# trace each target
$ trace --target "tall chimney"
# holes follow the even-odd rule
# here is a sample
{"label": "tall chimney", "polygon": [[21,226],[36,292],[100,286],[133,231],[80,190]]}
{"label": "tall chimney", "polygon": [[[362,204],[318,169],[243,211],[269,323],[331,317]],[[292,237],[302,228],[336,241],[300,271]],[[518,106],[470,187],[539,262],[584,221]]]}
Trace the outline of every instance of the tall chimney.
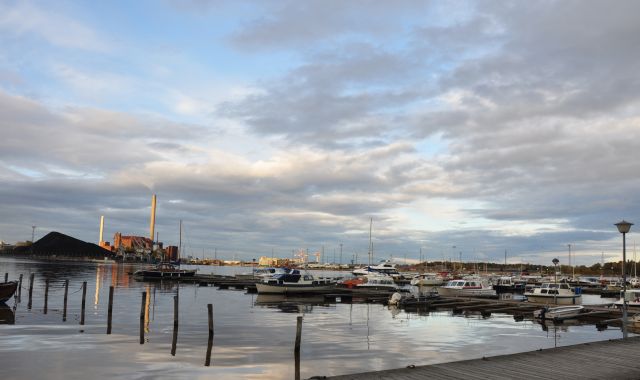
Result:
{"label": "tall chimney", "polygon": [[103,240],[104,222],[104,216],[101,216],[100,223],[100,231],[99,240],[99,244],[102,244]]}
{"label": "tall chimney", "polygon": [[156,203],[156,196],[155,193],[152,197],[151,213],[150,228],[150,238],[153,242],[154,239],[155,227],[155,223]]}

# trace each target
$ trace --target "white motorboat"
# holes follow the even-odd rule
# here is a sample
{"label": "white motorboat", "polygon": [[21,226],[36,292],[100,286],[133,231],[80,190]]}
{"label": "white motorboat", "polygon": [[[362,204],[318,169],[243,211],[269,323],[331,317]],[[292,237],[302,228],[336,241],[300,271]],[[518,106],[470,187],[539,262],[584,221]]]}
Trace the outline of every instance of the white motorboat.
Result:
{"label": "white motorboat", "polygon": [[395,291],[398,289],[398,285],[394,281],[394,280],[391,276],[380,274],[372,273],[362,277],[364,282],[356,284],[355,289],[384,290]]}
{"label": "white motorboat", "polygon": [[268,267],[264,268],[254,268],[252,272],[236,274],[235,278],[239,280],[248,280],[255,279],[262,280],[273,276],[277,274],[285,274],[289,272],[289,269],[285,268],[273,267]]}
{"label": "white motorboat", "polygon": [[[640,289],[627,289],[626,291],[627,307],[635,311],[640,311]],[[613,305],[619,308],[622,308],[623,302],[623,296],[621,290],[619,300],[614,302]]]}
{"label": "white motorboat", "polygon": [[570,306],[562,306],[549,308],[547,307],[534,311],[533,314],[534,318],[543,319],[548,319],[563,318],[563,319],[575,317],[584,311],[584,307],[579,305],[572,305]]}
{"label": "white motorboat", "polygon": [[392,263],[388,260],[380,262],[378,265],[372,266],[368,266],[363,268],[355,269],[352,273],[355,275],[366,275],[372,272],[380,273],[390,275],[398,275],[400,274],[396,267],[396,264]]}
{"label": "white motorboat", "polygon": [[336,282],[334,279],[324,278],[316,278],[308,272],[303,274],[298,270],[292,270],[288,273],[275,275],[265,279],[255,285],[259,294],[292,294],[315,293],[328,291],[336,287]]}
{"label": "white motorboat", "polygon": [[446,278],[438,273],[425,273],[414,276],[411,281],[410,284],[414,286],[439,286],[446,283]]}
{"label": "white motorboat", "polygon": [[540,303],[564,305],[574,305],[581,304],[582,300],[582,296],[579,288],[574,289],[570,287],[568,283],[556,283],[548,282],[525,293],[528,301]]}
{"label": "white motorboat", "polygon": [[490,286],[480,279],[458,279],[449,281],[446,285],[437,289],[439,295],[444,296],[468,296],[475,297],[482,296],[486,297],[491,296],[497,296],[496,291]]}

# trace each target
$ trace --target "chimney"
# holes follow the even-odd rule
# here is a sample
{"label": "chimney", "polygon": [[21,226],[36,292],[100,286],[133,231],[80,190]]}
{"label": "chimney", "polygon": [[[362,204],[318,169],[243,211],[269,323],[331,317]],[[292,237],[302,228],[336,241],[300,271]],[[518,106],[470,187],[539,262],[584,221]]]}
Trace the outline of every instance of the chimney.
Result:
{"label": "chimney", "polygon": [[103,241],[104,222],[104,216],[101,216],[100,223],[100,230],[99,241],[99,245],[101,245]]}
{"label": "chimney", "polygon": [[150,230],[150,238],[153,242],[154,239],[155,227],[155,223],[156,203],[156,196],[155,193],[152,197],[151,211]]}

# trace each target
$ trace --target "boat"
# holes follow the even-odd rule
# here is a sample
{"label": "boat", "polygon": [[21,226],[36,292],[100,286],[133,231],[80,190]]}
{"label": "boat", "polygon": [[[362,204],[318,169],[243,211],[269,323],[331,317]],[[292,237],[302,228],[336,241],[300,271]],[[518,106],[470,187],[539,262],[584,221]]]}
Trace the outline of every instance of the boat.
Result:
{"label": "boat", "polygon": [[410,284],[414,286],[439,286],[446,283],[446,277],[439,273],[422,273],[424,274],[419,274],[415,276],[411,279]]}
{"label": "boat", "polygon": [[495,291],[499,293],[506,292],[521,292],[525,290],[526,282],[522,281],[516,281],[513,277],[509,276],[504,276],[498,278],[495,283],[492,287]]}
{"label": "boat", "polygon": [[539,287],[537,287],[525,293],[528,301],[540,303],[564,305],[572,305],[581,304],[582,299],[581,288],[571,288],[568,283],[546,282]]}
{"label": "boat", "polygon": [[395,291],[399,288],[392,277],[387,275],[380,274],[373,272],[367,275],[362,276],[362,282],[355,285],[355,289],[382,290]]}
{"label": "boat", "polygon": [[584,312],[584,307],[579,305],[571,305],[571,306],[547,307],[534,311],[533,314],[534,318],[541,319],[553,319],[560,318],[567,319],[575,317],[580,313]]}
{"label": "boat", "polygon": [[335,280],[327,278],[316,278],[309,273],[302,274],[298,269],[292,269],[287,273],[274,275],[264,279],[256,284],[258,294],[294,294],[317,293],[329,291],[335,288],[336,284]]}
{"label": "boat", "polygon": [[[640,311],[640,289],[626,289],[626,296],[627,302],[626,302],[628,309],[636,311]],[[619,299],[612,304],[618,308],[622,308],[624,297],[621,290]]]}
{"label": "boat", "polygon": [[268,267],[266,268],[255,268],[252,272],[236,274],[235,278],[239,280],[251,280],[255,279],[260,280],[270,277],[277,274],[284,274],[289,272],[286,268],[274,267]]}
{"label": "boat", "polygon": [[431,305],[434,300],[437,300],[441,297],[437,294],[419,295],[408,293],[401,293],[397,292],[393,293],[388,302],[389,306],[407,307],[407,308],[423,306],[427,306]]}
{"label": "boat", "polygon": [[480,279],[473,279],[458,279],[449,281],[445,286],[438,288],[438,294],[442,296],[467,296],[476,297],[480,296],[485,297],[497,296],[496,291],[490,286]]}
{"label": "boat", "polygon": [[0,283],[0,303],[3,303],[7,301],[13,296],[16,291],[18,286],[18,282],[16,281],[10,281],[8,282]]}
{"label": "boat", "polygon": [[396,264],[391,263],[389,260],[385,260],[374,266],[368,266],[363,268],[355,269],[352,273],[355,275],[366,275],[373,272],[380,273],[393,276],[394,275],[400,275],[400,274],[396,267]]}
{"label": "boat", "polygon": [[134,272],[134,277],[144,280],[170,280],[193,277],[195,276],[197,270],[190,270],[180,269],[178,266],[165,262],[157,264],[154,268],[148,269],[142,269]]}

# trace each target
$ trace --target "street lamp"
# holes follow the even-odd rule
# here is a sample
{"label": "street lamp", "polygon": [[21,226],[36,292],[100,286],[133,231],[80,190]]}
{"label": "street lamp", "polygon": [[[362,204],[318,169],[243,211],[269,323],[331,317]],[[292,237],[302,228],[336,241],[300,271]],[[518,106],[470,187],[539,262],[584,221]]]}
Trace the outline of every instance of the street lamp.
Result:
{"label": "street lamp", "polygon": [[557,283],[557,266],[559,262],[560,261],[556,258],[555,257],[552,261],[555,267],[554,270],[554,282]]}
{"label": "street lamp", "polygon": [[628,233],[633,223],[623,220],[615,224],[619,232],[622,233],[623,239],[623,263],[622,261],[623,269],[623,290],[622,294],[623,298],[623,319],[622,323],[623,333],[623,339],[627,339],[627,310],[626,287],[626,233]]}

